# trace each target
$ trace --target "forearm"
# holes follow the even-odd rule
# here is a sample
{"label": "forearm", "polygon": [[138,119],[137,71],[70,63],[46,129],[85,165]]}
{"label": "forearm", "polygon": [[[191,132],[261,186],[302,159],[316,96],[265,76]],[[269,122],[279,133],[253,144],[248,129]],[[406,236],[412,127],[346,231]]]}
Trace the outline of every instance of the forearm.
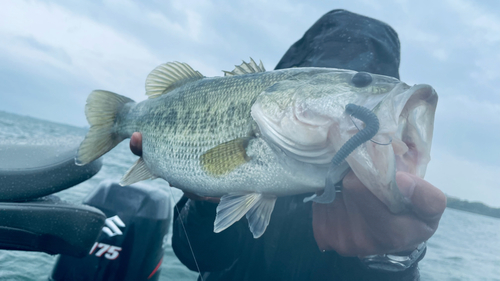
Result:
{"label": "forearm", "polygon": [[213,225],[215,218],[217,204],[205,201],[191,200],[184,197],[177,204],[180,216],[175,209],[173,228],[172,247],[179,260],[191,270],[198,271],[195,261],[195,258],[201,271],[217,271],[222,270],[230,266],[235,260],[240,238],[240,229],[241,222],[236,223],[232,226],[220,233],[213,233]]}

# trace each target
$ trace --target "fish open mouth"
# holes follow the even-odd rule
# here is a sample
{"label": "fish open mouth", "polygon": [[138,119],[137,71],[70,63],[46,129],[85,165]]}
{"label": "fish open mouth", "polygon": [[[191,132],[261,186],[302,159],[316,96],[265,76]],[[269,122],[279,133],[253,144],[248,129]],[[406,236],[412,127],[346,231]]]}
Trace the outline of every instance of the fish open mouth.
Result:
{"label": "fish open mouth", "polygon": [[[395,181],[395,171],[405,171],[423,178],[430,158],[430,150],[432,141],[434,118],[438,97],[432,86],[422,84],[411,87],[401,83],[387,94],[347,101],[352,103],[372,109],[379,119],[380,129],[373,139],[361,145],[346,158],[347,163],[354,172],[367,187],[394,212],[404,208],[401,203],[394,203],[402,200]],[[345,106],[330,106],[329,112],[314,110],[323,107],[329,102],[320,100],[321,104],[312,106],[306,103],[295,103],[293,107],[286,108],[278,118],[266,116],[257,103],[252,108],[252,115],[259,127],[264,139],[293,159],[303,163],[316,165],[320,167],[328,167],[332,159],[341,146],[357,133],[365,125],[360,121],[355,119],[344,113]]]}
{"label": "fish open mouth", "polygon": [[404,171],[424,178],[427,165],[430,160],[430,152],[432,141],[434,118],[438,97],[433,88],[427,85],[416,85],[402,92],[391,92],[373,109],[380,121],[380,130],[374,138],[387,140],[392,138],[391,145],[381,145],[377,143],[368,141],[358,147],[346,160],[349,166],[364,185],[387,206],[394,213],[399,213],[407,209],[407,201],[401,194],[395,180],[396,171]]}
{"label": "fish open mouth", "polygon": [[424,178],[427,165],[430,160],[430,152],[432,141],[435,111],[438,99],[437,95],[433,88],[427,85],[416,85],[408,90],[410,95],[403,108],[399,114],[398,129],[395,134],[395,138],[399,138],[406,146],[402,151],[395,142],[392,146],[395,153],[396,159],[397,170],[411,173]]}

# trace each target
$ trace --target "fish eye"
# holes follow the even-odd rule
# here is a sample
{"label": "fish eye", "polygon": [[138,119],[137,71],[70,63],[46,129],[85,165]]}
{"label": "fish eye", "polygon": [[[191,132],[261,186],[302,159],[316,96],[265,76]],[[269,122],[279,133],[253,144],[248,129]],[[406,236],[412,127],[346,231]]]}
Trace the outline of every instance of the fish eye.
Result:
{"label": "fish eye", "polygon": [[365,72],[359,72],[354,75],[353,76],[351,80],[354,86],[359,87],[359,88],[364,87],[368,85],[372,82],[373,78],[372,77],[369,73]]}

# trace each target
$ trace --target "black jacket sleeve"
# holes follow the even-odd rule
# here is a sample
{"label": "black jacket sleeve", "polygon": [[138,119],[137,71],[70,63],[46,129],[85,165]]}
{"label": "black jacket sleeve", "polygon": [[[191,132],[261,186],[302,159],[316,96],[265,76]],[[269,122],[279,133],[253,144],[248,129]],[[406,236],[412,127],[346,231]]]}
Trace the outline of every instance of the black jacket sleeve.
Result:
{"label": "black jacket sleeve", "polygon": [[[227,229],[217,234],[213,232],[213,223],[215,219],[216,204],[203,201],[193,201],[183,197],[177,205],[180,211],[174,218],[172,245],[175,253],[182,263],[194,271],[198,271],[193,256],[193,252],[205,280],[215,280],[219,281],[234,280],[242,280],[246,281],[255,280],[325,280],[339,281],[346,280],[375,281],[379,280],[390,281],[410,281],[419,280],[419,274],[417,264],[405,271],[396,273],[371,270],[365,267],[357,257],[342,257],[333,251],[321,252],[316,245],[311,224],[312,218],[311,204],[302,202],[303,196],[280,197],[276,203],[275,209],[266,233],[260,239],[253,239],[245,219],[240,220]],[[193,249],[191,253],[190,242]]]}

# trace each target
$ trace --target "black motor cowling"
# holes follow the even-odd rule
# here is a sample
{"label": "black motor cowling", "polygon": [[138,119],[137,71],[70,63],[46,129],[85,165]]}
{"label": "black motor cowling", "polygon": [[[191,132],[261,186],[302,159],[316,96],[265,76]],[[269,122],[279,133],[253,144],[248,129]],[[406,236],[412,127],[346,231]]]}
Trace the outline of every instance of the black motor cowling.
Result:
{"label": "black motor cowling", "polygon": [[166,192],[159,189],[141,185],[123,186],[113,182],[103,182],[84,200],[85,204],[96,207],[106,214],[106,222],[99,237],[87,256],[83,258],[78,258],[62,255],[58,258],[50,279],[54,281],[70,280],[74,281],[83,280],[99,281],[128,280],[138,281],[143,280],[158,280],[160,267],[164,253],[163,243],[172,219],[171,199]]}

